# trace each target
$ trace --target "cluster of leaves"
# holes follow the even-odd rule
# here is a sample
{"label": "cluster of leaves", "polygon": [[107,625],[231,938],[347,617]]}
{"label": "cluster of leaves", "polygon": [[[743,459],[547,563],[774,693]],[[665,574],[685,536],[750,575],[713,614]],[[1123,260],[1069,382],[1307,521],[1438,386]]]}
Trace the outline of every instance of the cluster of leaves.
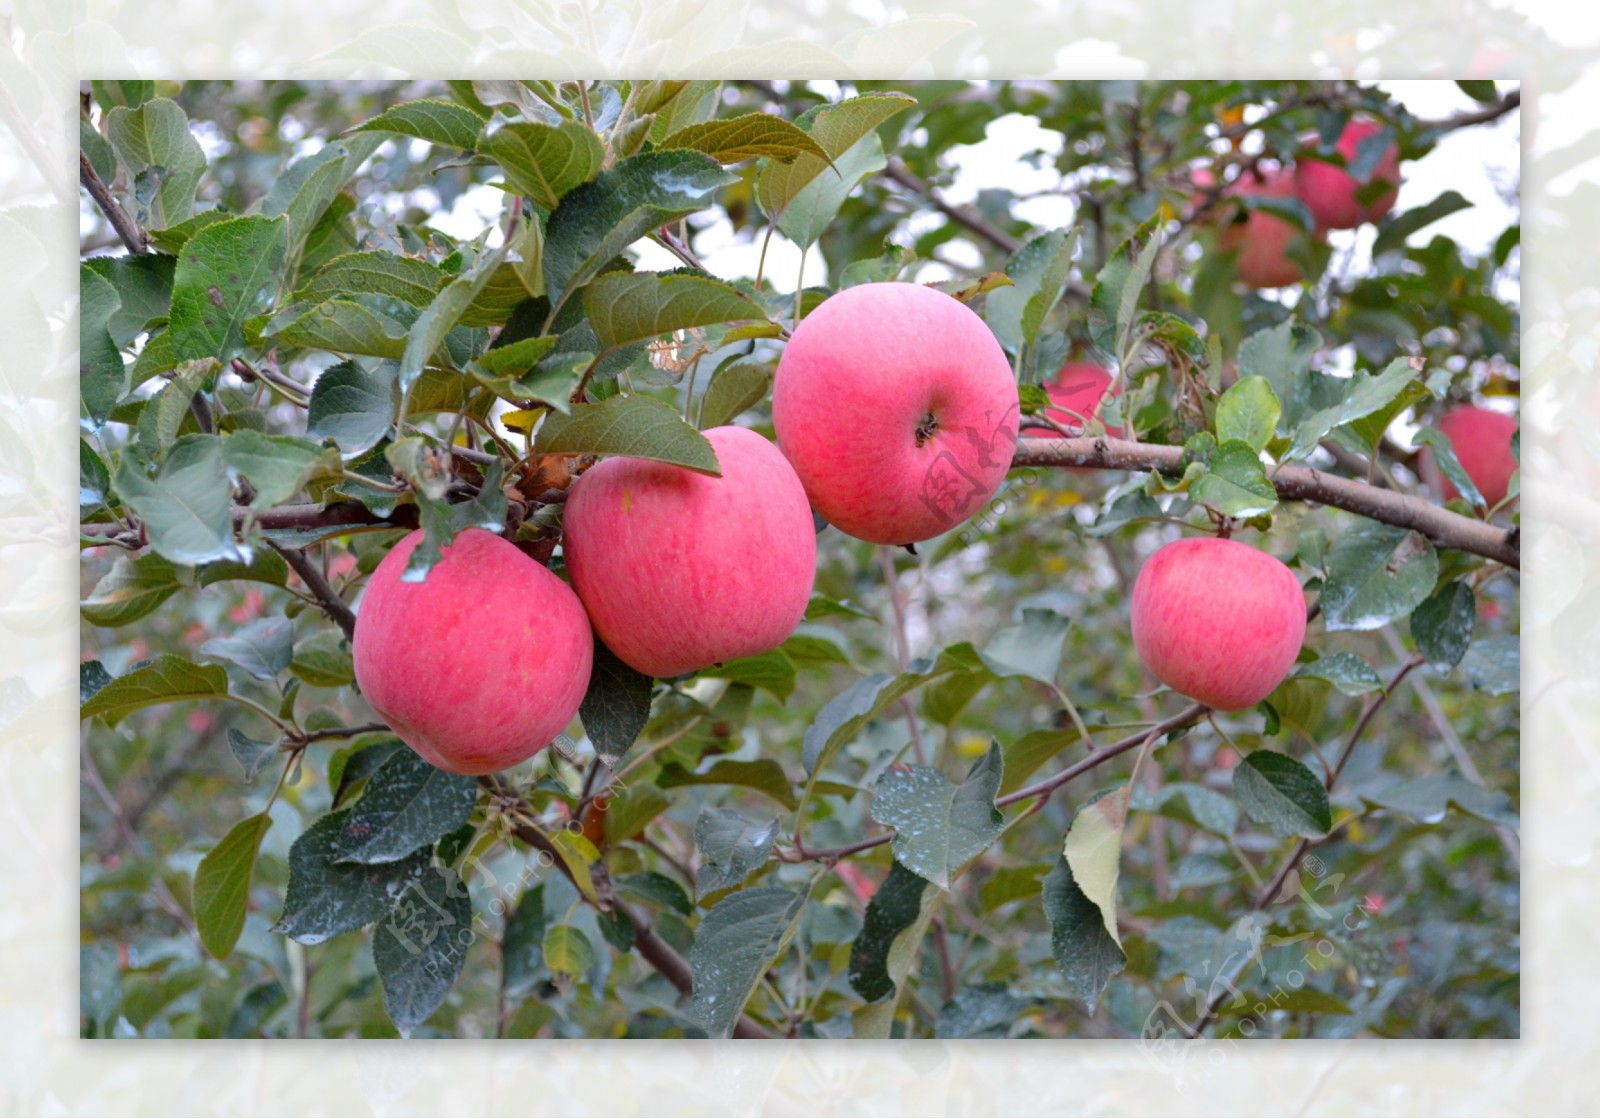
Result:
{"label": "cluster of leaves", "polygon": [[[85,1034],[723,1036],[743,1029],[809,1036],[1136,1035],[1214,1010],[1251,1034],[1504,1034],[1516,1032],[1516,573],[1393,524],[1281,502],[1271,478],[1283,465],[1349,455],[1402,491],[1417,481],[1386,431],[1491,379],[1514,391],[1516,312],[1496,292],[1514,237],[1484,261],[1442,236],[1417,249],[1409,237],[1453,208],[1449,199],[1389,218],[1370,272],[1328,271],[1295,302],[1235,292],[1228,262],[1187,225],[1188,168],[1202,156],[1226,168],[1254,153],[1229,141],[1244,106],[1266,107],[1253,137],[1280,154],[1371,111],[1419,158],[1436,138],[1378,91],[1297,83],[859,84],[837,96],[758,83],[468,81],[431,88],[243,94],[97,81],[85,103],[83,152],[147,243],[82,262],[82,501],[86,554],[84,1004]],[[1180,469],[1124,480],[1017,472],[980,516],[911,558],[821,531],[817,591],[801,629],[778,650],[667,682],[643,679],[601,649],[575,739],[486,784],[434,771],[373,722],[357,691],[339,608],[404,531],[421,526],[417,578],[464,527],[491,527],[559,570],[560,494],[593,455],[627,454],[717,473],[703,429],[736,420],[767,430],[771,373],[792,324],[835,289],[870,280],[928,278],[980,311],[1016,365],[1026,412],[1046,403],[1040,384],[1072,352],[1100,354],[1125,387],[1103,418],[1184,453]],[[1176,522],[1251,533],[1296,567],[1318,607],[1301,665],[1257,712],[1186,716],[1146,687],[1123,622],[1128,575]],[[1015,111],[1062,135],[1061,186],[1087,215],[1075,232],[1028,227],[1016,197],[989,191],[959,220],[936,220],[949,152]],[[797,290],[708,272],[695,238],[721,220],[820,255],[829,282]],[[433,218],[485,185],[500,188],[501,220],[470,240],[445,234]],[[274,122],[305,101],[320,136],[265,173]],[[1433,441],[1462,518],[1491,516],[1443,438]],[[183,104],[228,125],[222,153],[207,163]],[[436,177],[435,207],[386,204]],[[1363,369],[1329,373],[1328,353],[1351,341]],[[1047,773],[1096,776],[1057,795]],[[1280,898],[1259,883],[1290,858]],[[639,268],[641,246],[683,267]],[[980,264],[951,275],[957,240]]]}

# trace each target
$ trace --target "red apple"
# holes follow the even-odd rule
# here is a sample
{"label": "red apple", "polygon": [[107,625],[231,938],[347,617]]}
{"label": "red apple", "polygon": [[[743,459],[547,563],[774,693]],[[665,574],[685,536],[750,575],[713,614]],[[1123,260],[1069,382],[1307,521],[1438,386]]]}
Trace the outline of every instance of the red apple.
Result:
{"label": "red apple", "polygon": [[[1120,386],[1113,386],[1114,378],[1110,371],[1092,363],[1069,361],[1061,367],[1052,382],[1046,385],[1046,390],[1053,403],[1060,406],[1046,410],[1046,414],[1067,428],[1081,430],[1085,418],[1099,418],[1102,408],[1113,397],[1122,395]],[[1122,428],[1107,425],[1106,433],[1115,438],[1123,438]]]}
{"label": "red apple", "polygon": [[772,403],[777,439],[817,512],[845,534],[875,543],[904,545],[941,535],[975,514],[995,493],[1009,470],[1018,433],[1019,409],[1016,384],[1004,352],[984,321],[955,298],[917,284],[884,282],[854,286],[829,297],[798,325],[780,360]]}
{"label": "red apple", "polygon": [[569,574],[597,635],[622,661],[652,677],[673,677],[723,661],[765,653],[788,639],[803,618],[815,579],[816,539],[814,523],[801,482],[780,451],[758,433],[729,425],[705,431],[721,466],[720,478],[668,464],[626,457],[609,458],[588,470],[574,483],[563,517],[563,545]]}
{"label": "red apple", "polygon": [[1232,711],[1252,707],[1272,692],[1290,671],[1302,646],[1306,624],[1306,606],[1302,588],[1292,572],[1276,558],[1240,542],[1206,537],[1181,539],[1162,546],[1141,568],[1132,591],[1131,620],[1133,643],[1143,663],[1155,677],[1178,692],[1216,709]]}
{"label": "red apple", "polygon": [[[1277,288],[1299,283],[1304,277],[1301,267],[1286,254],[1299,229],[1289,221],[1261,210],[1250,210],[1237,217],[1220,235],[1218,245],[1225,251],[1238,249],[1237,268],[1239,279],[1248,286],[1256,288]],[[1295,195],[1293,176],[1283,168],[1261,172],[1261,177],[1247,173],[1227,188],[1227,195],[1238,197],[1258,195],[1288,198]],[[1318,230],[1314,235],[1319,241],[1324,235]]]}
{"label": "red apple", "polygon": [[[1364,206],[1356,197],[1363,187],[1345,168],[1315,159],[1303,159],[1297,162],[1294,172],[1295,192],[1311,211],[1320,229],[1352,229],[1365,222],[1377,222],[1389,213],[1396,203],[1400,179],[1398,145],[1391,143],[1372,172],[1369,181],[1392,183],[1394,188]],[[1373,121],[1353,120],[1346,125],[1335,148],[1349,164],[1355,160],[1358,147],[1365,138],[1379,132],[1383,126]]]}
{"label": "red apple", "polygon": [[[1458,461],[1491,508],[1505,498],[1512,474],[1519,468],[1511,449],[1511,439],[1518,426],[1516,418],[1507,414],[1470,405],[1459,405],[1450,410],[1433,425],[1449,438]],[[1455,487],[1438,472],[1428,448],[1423,446],[1420,457],[1422,470],[1441,488],[1445,501],[1458,496]]]}
{"label": "red apple", "polygon": [[456,774],[482,775],[517,765],[548,745],[573,719],[589,683],[593,646],[589,624],[578,598],[563,581],[506,540],[479,528],[457,534],[422,582],[405,582],[401,575],[424,533],[416,531],[403,538],[374,569],[359,605],[353,644],[355,676],[365,699],[402,740],[432,765]]}

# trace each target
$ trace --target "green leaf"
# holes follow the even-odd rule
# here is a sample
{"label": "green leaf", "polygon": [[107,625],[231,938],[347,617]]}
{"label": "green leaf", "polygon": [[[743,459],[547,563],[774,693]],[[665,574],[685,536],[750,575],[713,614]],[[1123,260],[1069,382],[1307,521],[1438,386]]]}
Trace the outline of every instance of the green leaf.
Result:
{"label": "green leaf", "polygon": [[1067,859],[1063,856],[1042,883],[1043,910],[1050,925],[1052,953],[1070,995],[1083,1002],[1092,1014],[1099,996],[1113,977],[1123,969],[1126,959],[1122,949],[1108,931],[1099,908],[1077,885]]}
{"label": "green leaf", "polygon": [[123,455],[116,472],[115,487],[124,502],[138,514],[156,551],[172,562],[186,565],[241,557],[232,537],[231,497],[223,462],[221,439],[208,435],[187,435],[176,441],[155,479],[148,478],[134,463],[131,455]]}
{"label": "green leaf", "polygon": [[1486,508],[1488,503],[1473,480],[1460,463],[1449,437],[1437,428],[1422,428],[1417,434],[1416,441],[1430,448],[1432,461],[1460,495],[1477,508]]}
{"label": "green leaf", "polygon": [[595,959],[594,949],[588,939],[581,931],[567,924],[559,924],[548,929],[544,936],[541,953],[546,966],[552,973],[574,978],[581,976],[593,966]]}
{"label": "green leaf", "polygon": [[175,271],[168,337],[175,360],[214,358],[225,363],[243,352],[245,345],[245,320],[262,312],[272,303],[288,247],[287,219],[251,216],[228,219],[208,226],[185,243]]}
{"label": "green leaf", "polygon": [[480,150],[501,165],[510,186],[545,211],[554,210],[566,194],[595,177],[603,165],[605,153],[600,137],[583,123],[569,121],[555,125],[519,122],[505,124],[484,135]]}
{"label": "green leaf", "polygon": [[1320,597],[1326,628],[1330,630],[1373,630],[1409,614],[1431,594],[1438,577],[1438,559],[1430,541],[1404,528],[1363,520],[1350,527],[1328,551],[1325,562],[1326,580]]}
{"label": "green leaf", "polygon": [[1071,625],[1068,619],[1050,610],[1024,607],[1020,624],[1001,630],[979,654],[984,666],[998,677],[1025,676],[1053,686],[1059,671],[1064,642]]}
{"label": "green leaf", "polygon": [[226,671],[219,666],[199,666],[179,656],[161,655],[148,664],[105,683],[80,707],[80,720],[101,716],[113,727],[127,714],[149,706],[179,701],[212,698],[227,695],[228,685]]}
{"label": "green leaf", "polygon": [[767,795],[792,812],[798,805],[791,784],[781,764],[769,757],[750,761],[720,760],[703,773],[692,772],[675,763],[666,765],[655,781],[660,788],[672,788],[688,786],[733,786],[749,788]]}
{"label": "green leaf", "polygon": [[545,885],[540,883],[525,890],[506,924],[501,946],[503,984],[508,998],[519,999],[529,994],[548,973],[543,961],[543,944],[546,931],[546,917],[544,899]]}
{"label": "green leaf", "polygon": [[334,630],[324,630],[296,645],[290,667],[291,671],[307,684],[318,687],[341,687],[354,683],[353,657],[344,647],[342,635]]}
{"label": "green leaf", "polygon": [[1315,328],[1298,324],[1290,318],[1274,327],[1252,334],[1240,344],[1237,361],[1240,378],[1260,376],[1267,380],[1282,408],[1278,430],[1286,434],[1303,419],[1311,407],[1311,365],[1322,344],[1322,338]]}
{"label": "green leaf", "polygon": [[408,749],[402,741],[387,740],[347,749],[334,755],[329,764],[328,780],[334,808],[341,807],[352,793],[364,787],[364,783],[397,752]]}
{"label": "green leaf", "polygon": [[562,299],[594,277],[607,263],[651,230],[712,205],[716,192],[735,181],[737,177],[721,169],[713,159],[698,152],[680,151],[648,152],[623,161],[567,194],[551,215],[546,230],[544,261],[545,286],[553,299]]}
{"label": "green leaf", "polygon": [[951,881],[967,863],[987,849],[1002,832],[1002,815],[994,804],[1001,778],[1002,756],[997,743],[993,743],[961,785],[956,785],[941,771],[929,766],[894,766],[878,780],[871,810],[872,819],[896,830],[893,846],[896,859],[941,889],[948,889]]}
{"label": "green leaf", "polygon": [[371,370],[356,361],[344,361],[323,371],[312,388],[307,419],[307,434],[313,439],[334,441],[346,457],[371,449],[382,439],[394,421],[393,366],[383,365]]}
{"label": "green leaf", "polygon": [[[947,649],[937,659],[921,658],[908,666],[905,672],[895,676],[880,672],[869,674],[827,703],[804,732],[802,744],[802,759],[807,773],[813,777],[841,746],[852,739],[869,720],[922,684],[958,671],[970,671],[970,664]],[[814,595],[808,614],[818,616],[838,610],[818,607],[825,602],[850,614],[847,608]]]}
{"label": "green leaf", "polygon": [[772,383],[771,372],[767,367],[750,363],[737,362],[720,366],[701,398],[700,413],[700,430],[706,430],[725,425],[766,398]]}
{"label": "green leaf", "polygon": [[[468,363],[468,370],[477,380],[503,399],[520,404],[529,401],[544,402],[566,416],[571,412],[570,397],[585,369],[595,362],[595,355],[589,352],[558,351],[543,357],[524,371],[512,373],[490,373],[484,364],[501,350],[491,348],[479,360]],[[522,354],[492,361],[504,368],[513,369],[522,364],[525,355],[549,348],[560,340],[548,335],[511,344],[506,350],[520,349]],[[538,345],[524,347],[524,343],[538,343]]]}
{"label": "green leaf", "polygon": [[1520,638],[1514,635],[1496,635],[1479,639],[1470,645],[1460,664],[1473,686],[1492,695],[1503,695],[1517,692],[1520,687]]}
{"label": "green leaf", "polygon": [[1413,367],[1409,358],[1399,358],[1394,361],[1377,377],[1359,371],[1351,377],[1341,400],[1332,406],[1311,413],[1295,427],[1291,446],[1281,458],[1285,461],[1306,456],[1335,428],[1366,416],[1386,406],[1418,377],[1418,370]]}
{"label": "green leaf", "polygon": [[1231,835],[1237,823],[1238,808],[1228,797],[1206,786],[1185,782],[1168,782],[1153,794],[1143,787],[1136,789],[1130,806],[1137,811],[1151,811],[1180,822],[1225,837]]}
{"label": "green leaf", "polygon": [[468,309],[484,290],[507,254],[509,245],[503,243],[499,248],[481,256],[469,270],[444,286],[408,330],[399,369],[398,380],[403,393],[408,392],[420,377],[429,358],[444,345],[447,336],[458,324]]}
{"label": "green leaf", "polygon": [[399,104],[351,129],[357,132],[375,132],[403,135],[438,145],[470,151],[477,145],[484,121],[471,110],[452,102],[434,99],[419,99]]}
{"label": "green leaf", "polygon": [[381,920],[389,911],[393,902],[430,867],[431,852],[423,851],[397,862],[374,865],[334,861],[349,810],[327,814],[305,831],[290,848],[289,879],[282,916],[272,930],[306,945],[320,944],[336,934],[356,930]]}
{"label": "green leaf", "polygon": [[617,794],[607,793],[604,820],[604,835],[607,846],[614,846],[637,836],[670,806],[670,802],[653,784],[641,784],[624,785]]}
{"label": "green leaf", "polygon": [[98,423],[109,417],[120,399],[130,388],[130,375],[117,346],[110,333],[109,324],[120,307],[120,296],[112,282],[85,263],[80,266],[79,304],[80,392],[81,406],[87,416]]}
{"label": "green leaf", "polygon": [[1022,866],[1001,867],[994,870],[979,892],[980,905],[984,912],[990,912],[1012,902],[1027,898],[1037,898],[1041,888],[1041,880],[1052,866],[1043,864],[1033,864]]}
{"label": "green leaf", "polygon": [[[879,135],[874,131],[866,134],[848,148],[833,155],[833,169],[815,177],[790,198],[776,219],[777,228],[803,249],[808,249],[818,241],[837,216],[845,201],[863,180],[885,168],[886,160]],[[768,166],[785,166],[774,162]]]}
{"label": "green leaf", "polygon": [[228,433],[222,437],[224,463],[234,473],[247,479],[256,493],[251,505],[253,510],[269,508],[286,502],[314,477],[338,468],[338,455],[309,440],[290,436],[276,436],[246,429]]}
{"label": "green leaf", "polygon": [[1257,452],[1264,450],[1273,437],[1281,414],[1281,406],[1269,382],[1262,376],[1242,377],[1223,394],[1217,405],[1216,427],[1219,443],[1225,444],[1231,441],[1243,442]]}
{"label": "green leaf", "polygon": [[1081,739],[1075,727],[1030,731],[1003,750],[1003,777],[999,790],[1000,795],[1010,794],[1023,787],[1027,778],[1046,762]]}
{"label": "green leaf", "polygon": [[793,692],[796,684],[796,671],[793,663],[783,651],[775,649],[756,656],[721,662],[701,670],[700,675],[704,677],[726,679],[764,689],[781,702],[786,701]]}
{"label": "green leaf", "polygon": [[1267,477],[1258,452],[1248,444],[1237,440],[1231,440],[1221,446],[1212,461],[1209,471],[1191,484],[1188,491],[1192,498],[1223,515],[1242,519],[1261,515],[1274,509],[1278,503],[1277,491]]}
{"label": "green leaf", "polygon": [[486,351],[476,359],[474,373],[482,379],[512,379],[523,375],[535,367],[556,347],[560,340],[558,336],[546,335],[525,338],[508,344],[494,347]]}
{"label": "green leaf", "polygon": [[[155,96],[155,82],[150,80],[91,80],[91,85],[96,102],[106,111],[118,106],[124,106],[130,109],[136,109]],[[109,175],[103,177],[109,180]]]}
{"label": "green leaf", "polygon": [[760,979],[789,945],[808,895],[779,886],[743,889],[724,898],[701,920],[689,958],[693,981],[691,1013],[714,1039],[730,1036],[745,1005]]}
{"label": "green leaf", "polygon": [[465,883],[452,872],[429,866],[417,877],[408,881],[383,920],[379,920],[373,936],[373,959],[383,991],[385,1011],[404,1037],[433,1014],[446,998],[464,964],[469,944],[474,940],[471,903]]}
{"label": "green leaf", "polygon": [[84,262],[83,268],[99,273],[117,289],[119,305],[106,323],[117,347],[125,347],[168,316],[174,279],[175,263],[172,258],[155,254],[147,254],[139,256],[95,257]]}
{"label": "green leaf", "polygon": [[134,215],[141,225],[160,229],[185,220],[191,215],[199,182],[206,167],[205,151],[190,131],[186,114],[176,102],[162,98],[147,101],[135,109],[119,105],[108,110],[105,125],[108,140],[128,172],[129,181],[137,181],[141,174],[158,183],[147,213]]}
{"label": "green leaf", "polygon": [[361,799],[346,814],[334,847],[336,862],[385,863],[401,860],[467,823],[476,802],[477,784],[473,778],[447,773],[429,764],[411,750],[397,750],[369,779]]}
{"label": "green leaf", "polygon": [[778,830],[778,820],[774,818],[763,824],[752,823],[735,813],[723,809],[709,808],[701,813],[694,826],[695,845],[701,856],[701,862],[696,874],[695,893],[697,901],[723,890],[738,887],[753,873],[765,865],[770,858]]}
{"label": "green leaf", "polygon": [[1117,923],[1116,902],[1122,841],[1129,805],[1129,788],[1125,785],[1083,806],[1074,816],[1064,843],[1064,856],[1078,888],[1100,911],[1107,934],[1120,947],[1121,943]]}
{"label": "green leaf", "polygon": [[285,617],[266,617],[252,621],[231,634],[213,636],[201,645],[198,652],[203,656],[221,659],[236,664],[258,680],[273,680],[290,665],[292,651],[293,623]]}
{"label": "green leaf", "polygon": [[1473,100],[1483,104],[1489,104],[1499,100],[1494,80],[1458,80],[1454,83]]}
{"label": "green leaf", "polygon": [[1406,815],[1422,823],[1439,823],[1452,807],[1483,820],[1517,830],[1520,825],[1519,816],[1508,795],[1501,791],[1485,789],[1457,773],[1432,775],[1401,782],[1379,793],[1363,793],[1362,799],[1375,806]]}
{"label": "green leaf", "polygon": [[[217,370],[217,364],[213,358],[182,363],[172,381],[154,396],[140,415],[140,439],[154,455],[164,453],[174,442],[182,426],[190,419],[192,399],[206,378]],[[146,420],[153,417],[153,430],[146,427]]]}
{"label": "green leaf", "polygon": [[1418,649],[1432,666],[1442,671],[1448,671],[1461,662],[1469,647],[1476,618],[1475,596],[1470,585],[1464,581],[1453,581],[1438,589],[1412,611],[1410,619],[1410,631]]}
{"label": "green leaf", "polygon": [[245,782],[250,783],[281,751],[277,742],[258,740],[248,737],[234,728],[228,728],[227,735],[230,751],[243,769]]}
{"label": "green leaf", "polygon": [[265,218],[285,217],[288,221],[289,255],[294,268],[298,268],[300,251],[345,184],[359,165],[383,143],[382,138],[366,136],[327,143],[316,152],[296,160],[277,179],[260,203],[259,212]]}
{"label": "green leaf", "polygon": [[1326,834],[1332,827],[1331,811],[1326,790],[1320,780],[1301,763],[1286,755],[1265,749],[1259,749],[1248,753],[1233,771],[1233,792],[1238,805],[1253,822],[1268,827],[1276,836],[1318,838]]}
{"label": "green leaf", "polygon": [[157,251],[175,256],[179,254],[182,248],[196,233],[210,225],[237,216],[227,210],[216,208],[197,213],[185,220],[163,229],[150,232],[151,244]]}
{"label": "green leaf", "polygon": [[92,625],[110,627],[125,625],[149,614],[158,608],[181,587],[177,568],[163,557],[151,552],[135,559],[126,554],[119,555],[106,575],[98,582],[88,598],[80,604],[81,616]]}
{"label": "green leaf", "polygon": [[649,720],[653,681],[624,663],[612,653],[596,634],[590,680],[579,709],[579,717],[596,753],[607,766],[614,767],[628,752]]}
{"label": "green leaf", "polygon": [[1470,207],[1474,204],[1453,189],[1444,192],[1427,204],[1393,215],[1380,228],[1372,249],[1374,258],[1386,252],[1403,248],[1410,235],[1452,214]]}
{"label": "green leaf", "polygon": [[[854,992],[869,1003],[879,1003],[895,996],[905,980],[942,892],[900,864],[894,862],[888,875],[868,903],[861,930],[852,946],[848,980]],[[879,1036],[889,1037],[886,1027]]]}
{"label": "green leaf", "polygon": [[332,259],[295,293],[294,301],[312,304],[355,294],[366,294],[396,299],[416,308],[426,307],[436,294],[444,275],[437,266],[426,261],[381,250],[342,254]]}
{"label": "green leaf", "polygon": [[1008,990],[1002,983],[991,982],[961,990],[941,1008],[935,1025],[934,1036],[938,1039],[1002,1039],[1008,1037],[1019,1018],[1033,1002]]}
{"label": "green leaf", "polygon": [[194,876],[192,900],[196,926],[205,950],[220,961],[230,955],[243,929],[248,908],[249,888],[260,843],[272,824],[270,815],[264,812],[240,822],[200,861]]}
{"label": "green leaf", "polygon": [[620,455],[671,463],[714,477],[722,474],[713,449],[707,438],[684,422],[675,409],[654,397],[636,396],[613,396],[599,403],[574,405],[570,416],[549,415],[535,437],[538,451],[544,454],[573,454]]}
{"label": "green leaf", "polygon": [[98,660],[80,662],[80,705],[85,704],[95,695],[114,679]]}
{"label": "green leaf", "polygon": [[259,582],[274,586],[282,587],[286,585],[288,574],[287,564],[278,553],[264,549],[253,552],[248,562],[230,561],[218,561],[202,565],[197,572],[197,584],[203,588],[225,580],[234,579]]}
{"label": "green leaf", "polygon": [[773,159],[764,165],[757,183],[757,196],[763,211],[772,218],[780,215],[818,177],[830,172],[829,159],[836,160],[891,117],[915,105],[917,99],[904,93],[872,93],[808,111],[796,122],[827,154],[827,158],[803,152],[788,163]]}
{"label": "green leaf", "polygon": [[89,160],[92,168],[103,182],[109,183],[114,179],[117,169],[115,152],[107,140],[87,119],[80,117],[80,150]]}
{"label": "green leaf", "polygon": [[583,290],[583,309],[602,347],[608,351],[636,341],[652,339],[671,332],[733,321],[767,319],[759,307],[736,289],[707,275],[686,271],[662,273],[640,272],[611,272],[594,280]]}
{"label": "green leaf", "polygon": [[326,350],[345,355],[355,354],[397,360],[404,355],[406,344],[406,325],[402,321],[362,303],[349,299],[332,299],[302,311],[297,303],[269,324],[266,335],[281,346]]}
{"label": "green leaf", "polygon": [[1006,264],[1005,273],[1012,284],[989,292],[985,306],[985,318],[1001,344],[1014,352],[1036,341],[1045,317],[1060,299],[1071,267],[1076,238],[1067,230],[1053,230],[1033,238],[1020,248]]}
{"label": "green leaf", "polygon": [[442,550],[460,533],[470,528],[479,528],[496,533],[503,531],[507,509],[507,499],[503,489],[504,471],[502,463],[498,459],[485,469],[479,493],[467,502],[451,504],[422,490],[417,494],[423,539],[412,552],[401,578],[405,582],[422,583],[434,564],[442,561]]}
{"label": "green leaf", "polygon": [[796,125],[775,115],[756,112],[720,120],[714,120],[688,126],[672,133],[655,146],[660,150],[689,149],[703,152],[725,165],[763,156],[781,162],[790,162],[803,153],[826,160],[828,154],[813,137]]}
{"label": "green leaf", "polygon": [[1346,696],[1356,696],[1382,690],[1382,681],[1374,669],[1359,655],[1349,652],[1337,652],[1297,666],[1291,675],[1300,678],[1320,679],[1330,683]]}

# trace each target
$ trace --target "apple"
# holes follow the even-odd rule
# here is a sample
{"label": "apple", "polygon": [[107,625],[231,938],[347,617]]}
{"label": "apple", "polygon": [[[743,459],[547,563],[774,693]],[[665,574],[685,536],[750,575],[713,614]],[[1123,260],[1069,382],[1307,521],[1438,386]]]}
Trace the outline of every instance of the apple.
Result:
{"label": "apple", "polygon": [[590,626],[578,598],[562,580],[503,538],[479,528],[458,533],[421,583],[401,578],[411,555],[424,536],[420,529],[407,535],[377,565],[360,600],[353,642],[355,679],[369,704],[414,751],[434,766],[453,773],[476,776],[512,767],[542,750],[572,722],[589,683],[593,648]]}
{"label": "apple", "polygon": [[[1369,181],[1391,183],[1395,187],[1364,206],[1356,197],[1363,187],[1345,168],[1315,159],[1299,159],[1294,170],[1295,192],[1311,211],[1320,229],[1352,229],[1365,222],[1378,222],[1393,209],[1397,199],[1400,179],[1398,145],[1391,143],[1373,170]],[[1359,146],[1364,139],[1379,132],[1385,126],[1370,120],[1353,120],[1346,125],[1335,147],[1348,164],[1355,160]]]}
{"label": "apple", "polygon": [[1270,694],[1289,673],[1301,648],[1306,626],[1306,606],[1302,588],[1291,570],[1275,557],[1237,541],[1208,537],[1177,539],[1159,548],[1141,568],[1132,591],[1131,626],[1134,645],[1143,664],[1160,682],[1203,704],[1226,711],[1249,709]]}
{"label": "apple", "polygon": [[[1220,234],[1218,244],[1225,251],[1238,249],[1237,268],[1239,279],[1248,286],[1256,288],[1277,288],[1299,283],[1304,277],[1301,266],[1288,257],[1287,253],[1299,229],[1290,221],[1261,210],[1249,210],[1235,216],[1235,220]],[[1287,198],[1295,195],[1293,175],[1285,169],[1278,168],[1253,174],[1247,173],[1228,187],[1225,193],[1234,198],[1258,195]],[[1312,235],[1320,240],[1325,235],[1319,230]]]}
{"label": "apple", "polygon": [[[1512,474],[1518,469],[1518,463],[1511,450],[1511,440],[1518,427],[1516,418],[1507,414],[1471,405],[1458,405],[1445,413],[1433,426],[1449,438],[1458,461],[1491,508],[1505,498]],[[1440,487],[1446,501],[1458,496],[1455,487],[1439,473],[1428,448],[1424,446],[1419,457],[1422,471]]]}
{"label": "apple", "polygon": [[1011,465],[1020,419],[1017,387],[1003,349],[982,319],[962,303],[937,290],[910,283],[880,282],[849,287],[827,299],[797,325],[778,364],[772,407],[776,437],[817,512],[845,534],[879,544],[906,545],[941,535],[975,514],[997,491]]}
{"label": "apple", "polygon": [[597,635],[622,661],[647,676],[670,678],[727,660],[758,655],[783,643],[803,619],[815,579],[816,528],[801,482],[781,452],[762,436],[745,428],[726,425],[703,432],[716,452],[722,476],[714,477],[665,463],[626,457],[607,458],[580,476],[572,487],[563,518],[563,546],[568,572]]}
{"label": "apple", "polygon": [[[1099,418],[1101,409],[1112,397],[1121,395],[1120,386],[1113,386],[1114,378],[1111,372],[1093,363],[1070,361],[1063,365],[1051,382],[1045,386],[1050,399],[1059,407],[1046,410],[1046,414],[1067,428],[1081,430],[1085,418]],[[1106,425],[1106,433],[1115,438],[1123,438],[1122,428]]]}

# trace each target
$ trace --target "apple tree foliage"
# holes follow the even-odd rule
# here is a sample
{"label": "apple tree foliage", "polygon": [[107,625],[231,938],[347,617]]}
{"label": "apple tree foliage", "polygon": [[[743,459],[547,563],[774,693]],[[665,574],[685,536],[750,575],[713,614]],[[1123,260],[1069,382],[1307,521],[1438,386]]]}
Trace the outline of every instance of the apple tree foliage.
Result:
{"label": "apple tree foliage", "polygon": [[[85,1036],[1020,1037],[1515,1036],[1518,1031],[1518,592],[1513,507],[1490,511],[1462,484],[1449,521],[1481,535],[1418,532],[1407,511],[1441,504],[1419,477],[1414,434],[1450,403],[1518,394],[1517,226],[1475,248],[1429,228],[1469,202],[1450,189],[1355,235],[1294,239],[1307,282],[1276,293],[1245,290],[1196,209],[1193,166],[1230,178],[1256,158],[1325,158],[1353,112],[1375,116],[1408,160],[1423,160],[1459,120],[1422,121],[1381,90],[1339,82],[714,83],[706,81],[171,84],[97,80],[83,91],[85,240],[81,271],[82,759],[82,1030]],[[354,685],[348,627],[364,579],[403,532],[420,525],[436,547],[465,525],[490,523],[560,573],[561,496],[592,456],[625,453],[704,468],[712,452],[698,429],[735,421],[770,434],[771,376],[790,328],[833,290],[886,278],[935,284],[983,315],[1015,365],[1025,414],[1040,410],[1043,382],[1070,357],[1114,368],[1124,391],[1106,412],[1145,448],[1183,449],[1158,469],[1018,468],[975,518],[909,554],[820,531],[816,591],[803,626],[778,650],[674,680],[647,680],[601,652],[578,723],[530,762],[484,782],[432,770],[376,721]],[[1315,611],[1298,666],[1257,710],[1199,713],[1144,674],[1128,639],[1127,592],[1143,558],[1177,533],[1223,530],[1287,561]],[[952,203],[991,124],[1031,117],[1042,146],[1023,157],[1043,191],[991,185]],[[1278,472],[1305,465],[1392,500],[1383,506],[1284,498]],[[772,239],[805,250],[799,277],[705,264]],[[1463,112],[1508,91],[1462,82]],[[1486,533],[1507,540],[1511,561],[1462,544]],[[1276,214],[1307,230],[1303,205],[1266,199]],[[1446,440],[1433,441],[1446,475],[1464,478]]]}

